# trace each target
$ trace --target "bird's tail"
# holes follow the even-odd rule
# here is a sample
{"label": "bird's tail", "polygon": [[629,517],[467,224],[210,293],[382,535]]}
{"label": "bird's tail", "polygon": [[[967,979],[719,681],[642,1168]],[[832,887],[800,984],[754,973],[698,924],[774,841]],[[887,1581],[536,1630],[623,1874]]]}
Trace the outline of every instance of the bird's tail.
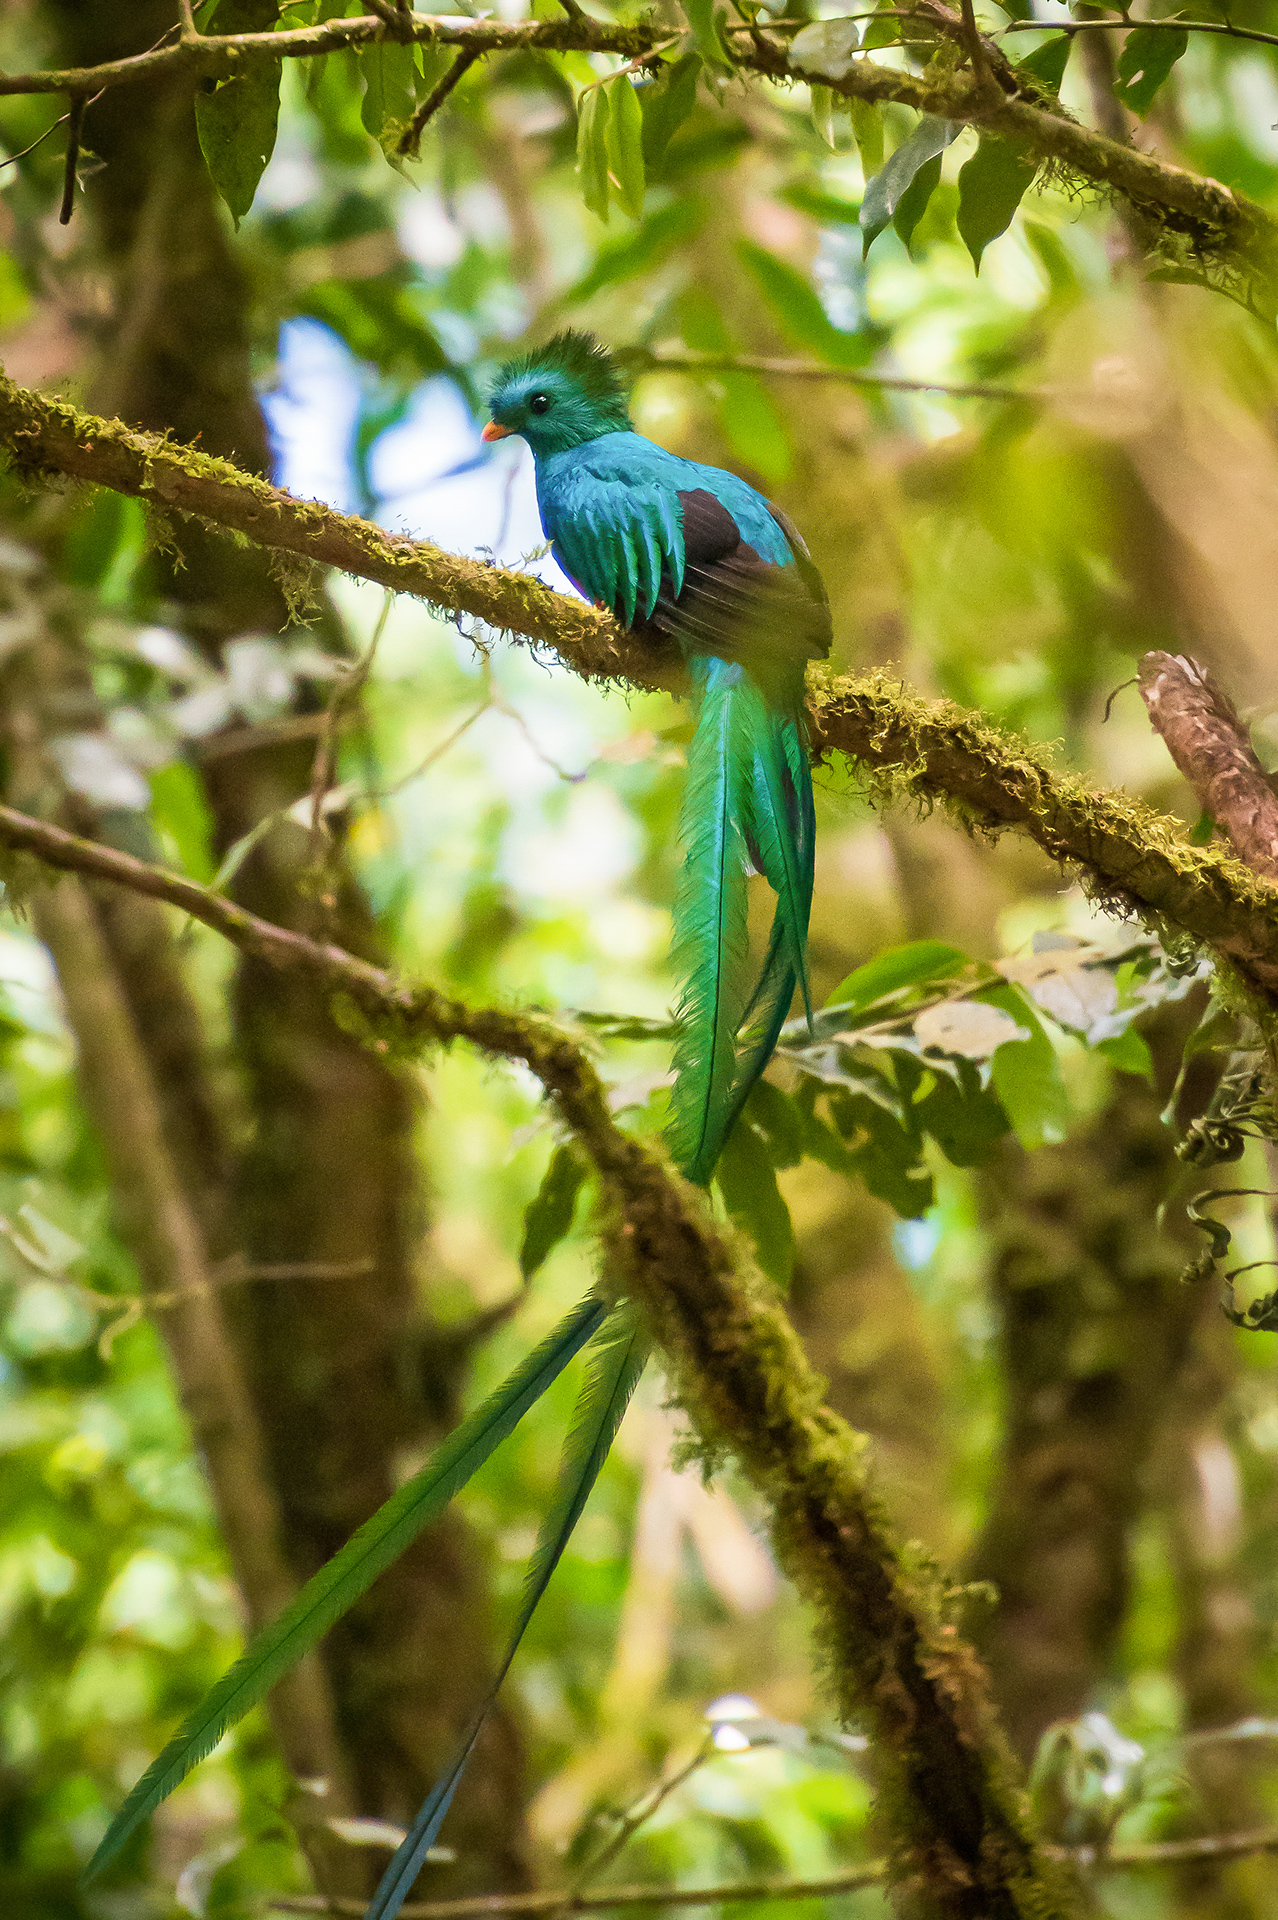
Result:
{"label": "bird's tail", "polygon": [[[668,1139],[678,1166],[695,1183],[708,1184],[721,1149],[751,1089],[768,1063],[797,986],[808,1008],[806,946],[813,882],[814,826],[811,778],[797,697],[783,706],[766,695],[740,664],[701,655],[690,660],[697,708],[681,817],[684,863],[675,902],[673,962],[682,986]],[[764,874],[777,897],[773,925],[763,965],[751,964],[747,920],[747,879],[751,868]]]}

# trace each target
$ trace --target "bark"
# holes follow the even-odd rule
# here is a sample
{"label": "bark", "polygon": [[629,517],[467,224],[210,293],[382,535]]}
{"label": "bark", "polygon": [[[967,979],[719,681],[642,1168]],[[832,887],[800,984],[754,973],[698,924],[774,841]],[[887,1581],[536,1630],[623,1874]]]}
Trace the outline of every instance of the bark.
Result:
{"label": "bark", "polygon": [[1278,881],[1278,799],[1251,745],[1248,730],[1224,689],[1193,659],[1153,651],[1142,658],[1139,671],[1141,691],[1152,722],[1204,810],[1224,830],[1240,858],[1257,874]]}
{"label": "bark", "polygon": [[[105,922],[159,1080],[186,1187],[219,1225],[224,1245],[253,1264],[345,1269],[348,1277],[286,1281],[235,1290],[234,1323],[265,1437],[291,1567],[307,1578],[393,1490],[403,1449],[429,1444],[455,1419],[467,1355],[429,1338],[416,1297],[415,1102],[408,1079],[340,1031],[322,991],[246,959],[234,985],[235,1039],[250,1135],[236,1162],[226,1148],[227,1118],[199,1061],[190,996],[175,965],[157,971],[151,930],[117,907]],[[88,113],[85,139],[109,164],[92,184],[88,205],[117,297],[94,397],[135,422],[265,470],[269,451],[250,376],[246,283],[195,140],[190,80],[183,76],[107,94]],[[324,1647],[359,1811],[402,1823],[410,1819],[490,1676],[489,1622],[481,1564],[461,1523],[447,1519],[384,1577]],[[452,1895],[527,1884],[521,1846],[522,1751],[507,1714],[498,1715],[457,1799],[448,1834],[459,1863],[432,1870],[431,1887]],[[285,599],[261,550],[231,550],[200,527],[184,525],[165,585],[189,631],[212,653],[242,631],[275,632],[286,622]],[[271,835],[237,875],[238,897],[285,925],[314,925],[318,914],[353,949],[381,957],[369,910],[338,854],[327,910],[300,887],[310,850],[298,829]],[[288,741],[211,759],[206,782],[222,850],[268,813],[307,790],[311,747]],[[164,3],[122,10],[103,1],[91,7],[55,6],[71,59],[109,57],[150,45],[171,21]]]}
{"label": "bark", "polygon": [[[973,1615],[972,1632],[989,1665],[1003,1719],[1015,1747],[1028,1760],[1049,1723],[1078,1716],[1113,1668],[1131,1591],[1130,1532],[1149,1499],[1149,1463],[1192,1347],[1202,1296],[1178,1277],[1197,1247],[1188,1228],[1158,1232],[1154,1217],[1176,1176],[1173,1135],[1161,1122],[1158,1092],[1124,1075],[1103,1112],[1071,1141],[1028,1155],[1011,1143],[978,1179],[985,1222],[992,1240],[991,1281],[998,1312],[1007,1412],[991,1512],[968,1565],[970,1578],[994,1584],[998,1605]],[[1156,1053],[1173,1071],[1186,1028],[1183,1008],[1160,1015]]]}

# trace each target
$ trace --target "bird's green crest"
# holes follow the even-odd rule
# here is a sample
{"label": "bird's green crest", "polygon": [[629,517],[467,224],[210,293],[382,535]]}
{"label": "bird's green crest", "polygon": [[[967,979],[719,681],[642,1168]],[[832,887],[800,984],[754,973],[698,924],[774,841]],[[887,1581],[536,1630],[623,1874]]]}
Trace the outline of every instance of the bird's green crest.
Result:
{"label": "bird's green crest", "polygon": [[569,330],[501,367],[489,400],[494,424],[526,437],[536,454],[551,454],[611,432],[629,430],[631,425],[624,386],[614,359],[605,347],[588,333]]}

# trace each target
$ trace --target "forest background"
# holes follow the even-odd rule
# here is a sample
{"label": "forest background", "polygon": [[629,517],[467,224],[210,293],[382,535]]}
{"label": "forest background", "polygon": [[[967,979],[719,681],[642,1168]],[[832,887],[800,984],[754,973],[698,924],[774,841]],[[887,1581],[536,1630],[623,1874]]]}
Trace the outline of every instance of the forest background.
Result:
{"label": "forest background", "polygon": [[[628,355],[640,430],[754,479],[800,523],[832,594],[836,667],[865,676],[823,706],[813,963],[819,1037],[796,1030],[726,1159],[709,1228],[787,1309],[836,1412],[868,1439],[894,1605],[952,1691],[963,1752],[984,1755],[972,1642],[1018,1765],[1037,1764],[1033,1821],[1082,1889],[962,1888],[904,1803],[871,1809],[888,1758],[864,1649],[810,1639],[822,1595],[777,1572],[767,1478],[663,1319],[681,1399],[717,1446],[706,1481],[659,1374],[642,1385],[415,1893],[419,1903],[548,1886],[701,1888],[843,1880],[775,1912],[883,1912],[881,1854],[899,1846],[905,1911],[1250,1916],[1272,1909],[1278,1715],[1278,1403],[1270,1332],[1233,1328],[1219,1309],[1222,1270],[1240,1310],[1272,1289],[1266,1064],[1274,980],[1272,895],[1241,869],[1126,683],[1151,648],[1198,659],[1238,701],[1262,764],[1278,761],[1278,357],[1268,208],[1278,207],[1278,17],[1260,0],[1140,32],[1104,9],[980,8],[977,24],[934,4],[820,23],[817,10],[536,8],[447,16],[439,31],[393,5],[9,0],[0,23],[6,77],[159,54],[124,85],[0,84],[0,423],[14,459],[0,491],[0,713],[7,803],[506,1019],[539,1008],[598,1064],[621,1135],[658,1136],[669,1052],[667,946],[686,711],[588,615],[562,612],[487,565],[452,571],[302,515],[287,538],[234,539],[227,477],[121,441],[30,396],[62,396],[408,536],[564,586],[541,546],[526,453],[477,438],[492,369],[524,339],[583,324]],[[237,1726],[94,1887],[77,1877],[141,1769],[232,1658],[591,1283],[597,1200],[627,1201],[534,1059],[496,1063],[486,1040],[421,1057],[319,973],[236,948],[189,914],[87,873],[48,887],[11,859],[0,951],[0,1902],[25,1920],[321,1910],[357,1913],[491,1678],[550,1490],[574,1387],[567,1377],[272,1700]],[[192,35],[324,31],[326,52],[198,69]],[[1201,1836],[1242,1833],[1237,1858],[1206,1853]]]}

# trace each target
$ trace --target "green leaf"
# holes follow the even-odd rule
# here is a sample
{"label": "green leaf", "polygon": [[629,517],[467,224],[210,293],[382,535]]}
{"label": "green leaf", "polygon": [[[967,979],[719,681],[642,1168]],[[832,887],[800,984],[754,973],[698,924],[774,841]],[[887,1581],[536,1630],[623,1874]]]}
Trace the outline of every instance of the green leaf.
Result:
{"label": "green leaf", "polygon": [[733,66],[733,51],[721,34],[720,27],[726,16],[726,9],[715,4],[715,0],[684,0],[684,6],[696,50],[707,64],[722,68]]}
{"label": "green leaf", "polygon": [[978,274],[985,247],[1007,230],[1022,198],[1037,174],[1037,163],[1027,160],[1005,141],[983,134],[976,151],[958,172],[959,200],[957,228],[971,255]]}
{"label": "green leaf", "polygon": [[1073,35],[1061,34],[1046,41],[1018,62],[1018,67],[1031,73],[1055,94],[1059,94],[1073,42]]}
{"label": "green leaf", "polygon": [[956,123],[925,114],[909,138],[867,183],[861,214],[864,253],[887,226],[917,173],[945,149],[961,130]]}
{"label": "green leaf", "polygon": [[651,175],[660,165],[671,138],[692,112],[696,103],[697,81],[702,62],[695,53],[688,53],[664,69],[659,77],[641,89],[643,154],[646,168]]}
{"label": "green leaf", "polygon": [[814,128],[825,145],[833,151],[836,146],[833,115],[834,97],[830,87],[813,83],[810,87],[811,115]]}
{"label": "green leaf", "polygon": [[850,118],[861,161],[863,177],[867,183],[882,167],[884,155],[884,130],[882,110],[877,104],[855,98],[850,101]]}
{"label": "green leaf", "polygon": [[815,353],[830,363],[857,367],[865,364],[874,352],[875,341],[864,335],[843,332],[830,321],[812,284],[800,271],[756,243],[740,240],[736,249],[792,343]]}
{"label": "green leaf", "polygon": [[610,188],[607,144],[609,105],[605,87],[593,86],[580,97],[578,105],[577,166],[584,204],[602,220],[607,221]]}
{"label": "green leaf", "polygon": [[341,1618],[380,1573],[393,1563],[466,1484],[604,1322],[607,1303],[589,1294],[437,1451],[428,1465],[400,1488],[310,1580],[277,1621],[262,1632],[208,1694],[130,1792],[84,1872],[86,1881],[95,1877],[117,1856],[129,1837],[240,1718]]}
{"label": "green leaf", "polygon": [[309,287],[295,309],[325,323],[343,340],[353,354],[391,377],[409,379],[450,370],[449,358],[420,304],[420,296],[408,271],[398,267],[367,279],[318,281]]}
{"label": "green leaf", "polygon": [[[236,227],[249,211],[259,182],[272,153],[278,125],[281,62],[256,60],[244,72],[218,84],[213,91],[196,93],[195,114],[200,147],[216,188],[232,214]],[[220,34],[265,31],[275,27],[279,12],[274,0],[221,0],[212,29]]]}
{"label": "green leaf", "polygon": [[148,776],[152,799],[151,814],[157,830],[171,839],[184,871],[201,885],[208,885],[214,877],[215,868],[212,853],[214,822],[202,782],[187,761],[179,760],[151,771]]}
{"label": "green leaf", "polygon": [[1118,61],[1115,93],[1122,103],[1143,118],[1156,95],[1187,48],[1187,32],[1139,27],[1128,36]]}
{"label": "green leaf", "polygon": [[1107,1038],[1097,1043],[1095,1051],[1102,1055],[1118,1070],[1140,1076],[1153,1084],[1154,1072],[1152,1055],[1147,1042],[1134,1027],[1129,1027],[1123,1034]]}
{"label": "green leaf", "polygon": [[[952,1164],[962,1167],[978,1166],[988,1160],[999,1140],[1008,1133],[1010,1123],[1005,1110],[994,1094],[981,1086],[979,1071],[971,1061],[959,1061],[957,1076],[934,1074],[934,1086],[912,1100],[913,1117],[921,1129],[936,1141]],[[916,1069],[921,1063],[909,1062],[909,1069]]]}
{"label": "green leaf", "polygon": [[708,213],[706,203],[698,198],[684,197],[669,202],[648,215],[637,228],[623,232],[617,239],[605,242],[598,250],[596,258],[582,278],[560,297],[564,306],[581,303],[603,289],[655,269],[676,248],[692,240],[700,230]]}
{"label": "green leaf", "polygon": [[588,1163],[574,1145],[565,1142],[554,1151],[538,1192],[526,1210],[523,1239],[519,1258],[522,1277],[527,1282],[535,1275],[551,1252],[567,1235],[571,1229],[578,1197],[590,1171]]}
{"label": "green leaf", "polygon": [[608,163],[617,200],[625,213],[639,219],[643,210],[645,178],[642,136],[642,112],[638,97],[629,77],[624,75],[604,89],[610,97],[605,143]]}
{"label": "green leaf", "polygon": [[[771,396],[757,375],[736,370],[715,376],[714,388],[720,423],[733,452],[757,469],[771,484],[778,484],[788,476],[791,463],[789,439]],[[691,287],[679,298],[677,311],[683,339],[694,351],[731,354],[739,345],[730,333],[715,302],[701,288]]]}
{"label": "green leaf", "polygon": [[981,998],[1007,1011],[1023,1026],[1030,1028],[1031,1039],[1000,1046],[991,1059],[992,1084],[1021,1145],[1028,1149],[1059,1142],[1066,1136],[1069,1114],[1068,1101],[1055,1052],[1030,998],[1011,985],[983,991]]}
{"label": "green leaf", "polygon": [[926,210],[933,193],[940,182],[942,160],[939,154],[919,168],[897,205],[892,224],[906,249],[910,251],[914,233]]}
{"label": "green leaf", "polygon": [[470,1721],[453,1762],[435,1786],[387,1868],[366,1912],[366,1920],[394,1920],[425,1863],[492,1705],[516,1655],[523,1636],[563,1554],[605,1462],[627,1406],[647,1361],[648,1344],[633,1308],[624,1301],[610,1312],[589,1355],[588,1371],[562,1452],[554,1498],[542,1523],[516,1624],[490,1689]]}
{"label": "green leaf", "polygon": [[417,68],[414,45],[387,40],[370,42],[359,50],[359,63],[365,86],[361,107],[361,120],[368,133],[381,144],[387,129],[395,138],[411,118],[415,108]]}
{"label": "green leaf", "polygon": [[923,940],[905,944],[888,950],[854,971],[835,989],[826,1002],[827,1008],[846,1005],[860,1009],[903,987],[932,979],[956,977],[970,964],[966,955],[956,948],[936,940]]}
{"label": "green leaf", "polygon": [[806,1120],[803,1113],[791,1097],[769,1081],[759,1079],[752,1088],[743,1110],[745,1119],[763,1137],[772,1166],[779,1169],[797,1166],[805,1153]]}
{"label": "green leaf", "polygon": [[782,189],[777,197],[823,225],[852,226],[859,224],[860,207],[858,203],[817,187],[807,180],[796,180]]}
{"label": "green leaf", "polygon": [[1210,844],[1216,829],[1216,822],[1210,812],[1202,811],[1189,836],[1189,844],[1196,846],[1204,846]]}
{"label": "green leaf", "polygon": [[729,1133],[716,1166],[715,1179],[731,1218],[753,1243],[760,1269],[782,1289],[787,1288],[793,1270],[794,1234],[789,1212],[778,1188],[775,1172],[761,1136],[743,1119]]}

